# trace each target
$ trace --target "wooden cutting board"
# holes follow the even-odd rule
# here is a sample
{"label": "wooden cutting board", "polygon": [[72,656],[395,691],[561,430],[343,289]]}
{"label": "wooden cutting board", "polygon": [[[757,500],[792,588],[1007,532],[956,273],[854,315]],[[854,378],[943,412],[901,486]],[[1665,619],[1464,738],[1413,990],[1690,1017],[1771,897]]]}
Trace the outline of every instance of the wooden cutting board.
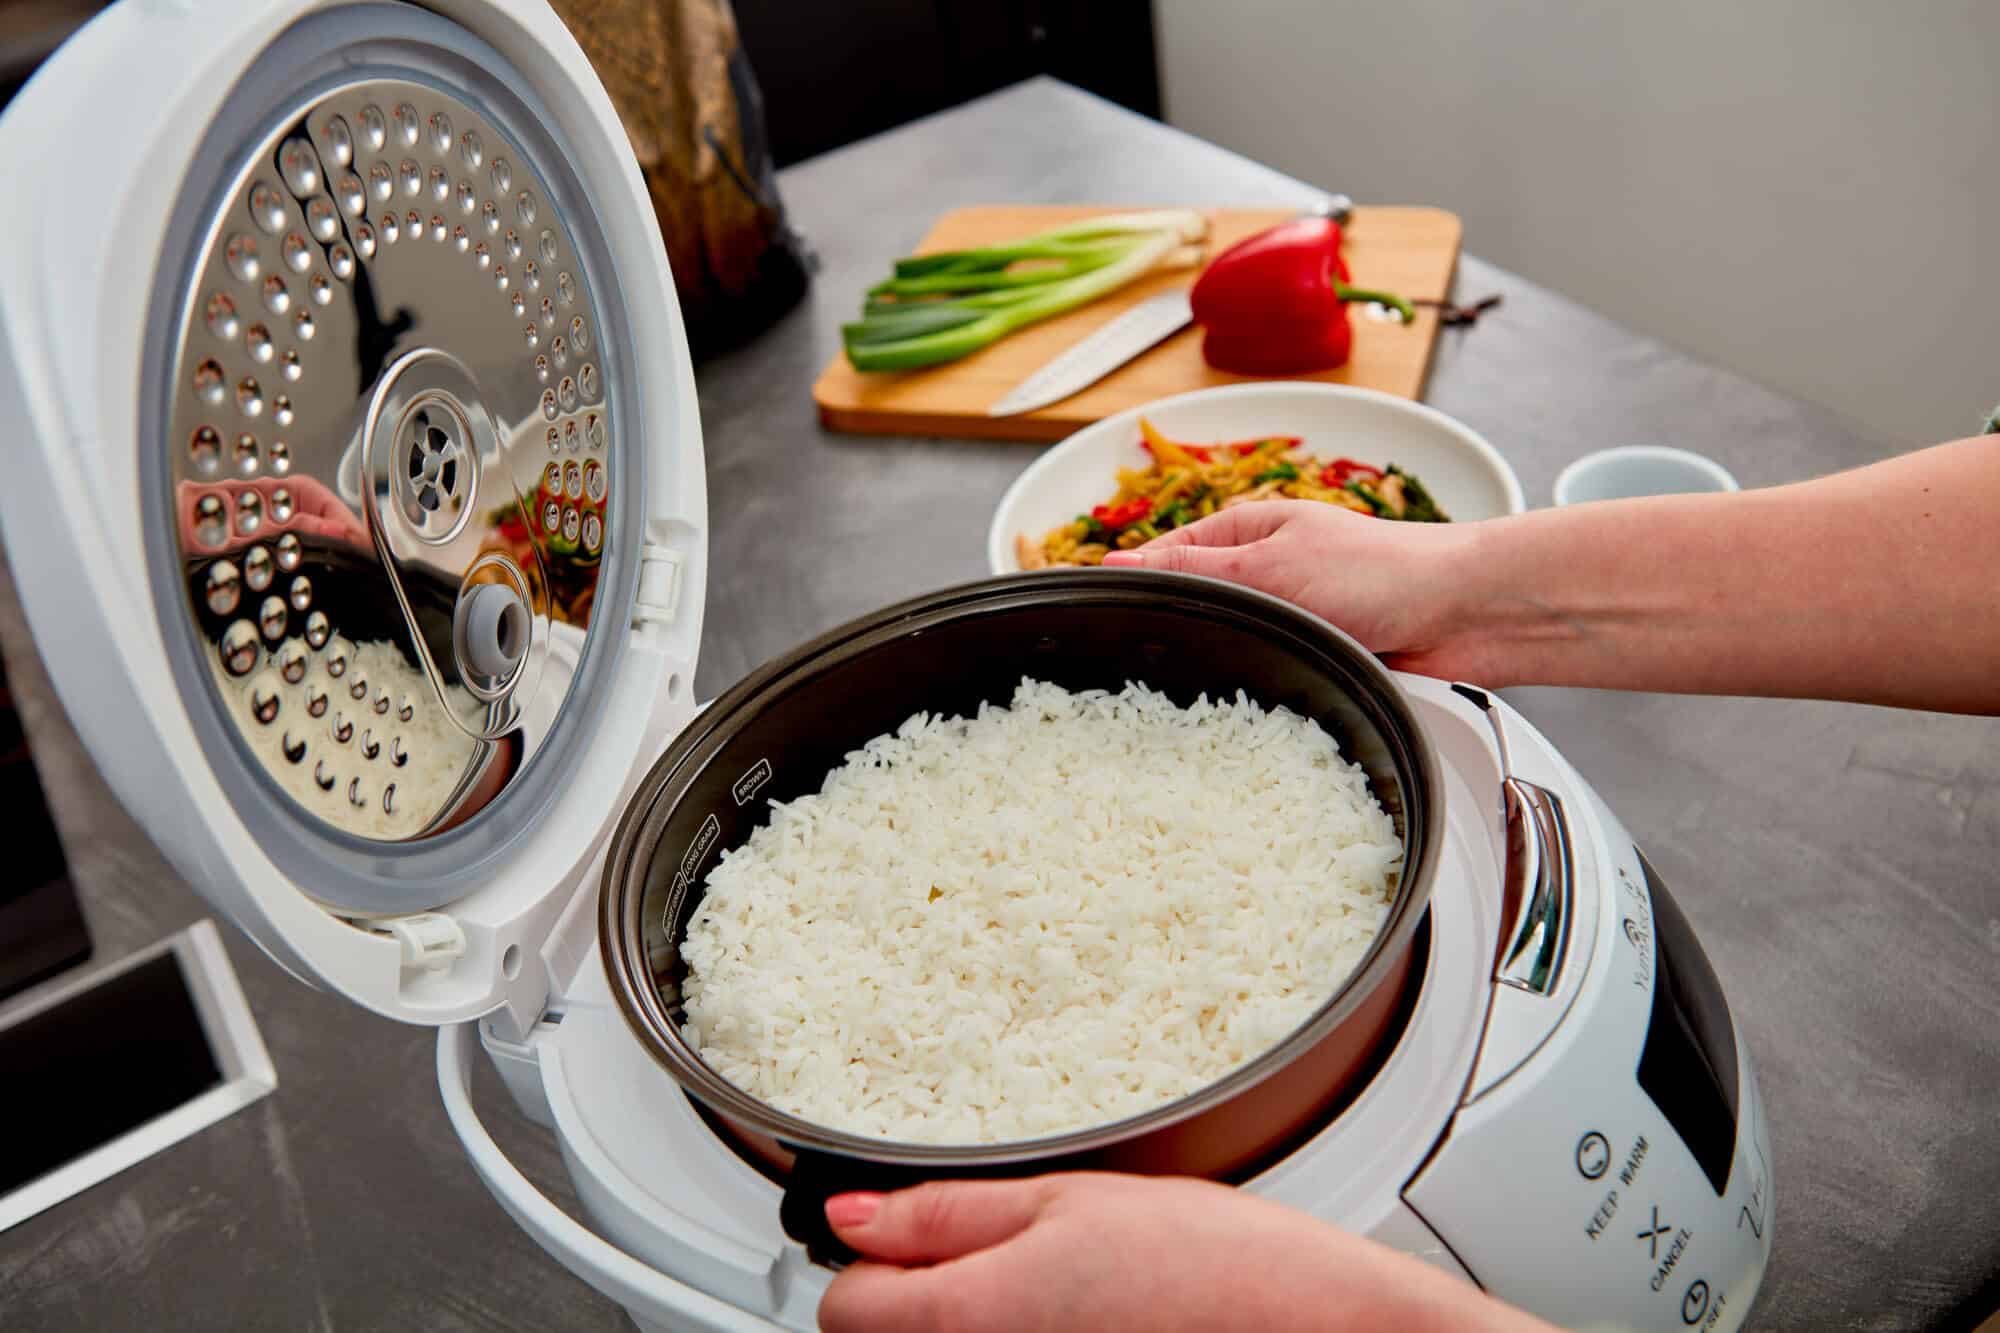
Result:
{"label": "wooden cutting board", "polygon": [[[866,374],[855,371],[843,354],[835,356],[813,388],[822,424],[840,432],[1054,441],[1089,423],[1157,398],[1245,378],[1213,370],[1201,359],[1199,329],[1186,329],[1069,399],[1027,415],[996,419],[985,415],[990,405],[1051,359],[1134,304],[1176,286],[1191,286],[1198,273],[1187,270],[1150,276],[1084,308],[1035,324],[959,361],[911,372]],[[1454,214],[1428,207],[1357,207],[1347,227],[1342,249],[1356,286],[1390,290],[1412,299],[1444,299],[1453,277],[1463,227]],[[1354,308],[1354,350],[1347,366],[1303,378],[1368,387],[1415,399],[1422,393],[1438,325],[1437,309],[1421,307],[1413,325],[1372,319],[1363,308]],[[1091,206],[980,206],[942,216],[917,249],[921,253],[995,244],[1094,214],[1130,210]],[[1287,211],[1212,210],[1208,255],[1295,215]],[[883,255],[880,266],[886,276],[895,256]]]}

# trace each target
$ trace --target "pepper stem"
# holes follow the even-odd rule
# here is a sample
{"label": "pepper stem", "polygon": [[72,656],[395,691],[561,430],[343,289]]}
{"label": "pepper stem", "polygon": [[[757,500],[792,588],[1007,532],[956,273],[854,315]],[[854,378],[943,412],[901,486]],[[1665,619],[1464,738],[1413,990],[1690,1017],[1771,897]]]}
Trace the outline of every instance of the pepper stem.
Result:
{"label": "pepper stem", "polygon": [[1334,278],[1333,283],[1337,296],[1344,302],[1375,302],[1389,307],[1397,311],[1403,323],[1408,324],[1415,320],[1415,311],[1409,302],[1401,297],[1390,293],[1352,287]]}

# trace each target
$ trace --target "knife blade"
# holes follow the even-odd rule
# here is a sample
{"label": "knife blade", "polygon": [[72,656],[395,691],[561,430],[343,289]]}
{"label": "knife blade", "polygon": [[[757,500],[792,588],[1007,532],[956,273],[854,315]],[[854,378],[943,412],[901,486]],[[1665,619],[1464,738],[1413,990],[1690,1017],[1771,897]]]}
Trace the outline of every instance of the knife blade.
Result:
{"label": "knife blade", "polygon": [[1042,366],[989,408],[989,417],[1004,417],[1036,410],[1072,396],[1193,322],[1188,290],[1182,289],[1152,297],[1102,326]]}

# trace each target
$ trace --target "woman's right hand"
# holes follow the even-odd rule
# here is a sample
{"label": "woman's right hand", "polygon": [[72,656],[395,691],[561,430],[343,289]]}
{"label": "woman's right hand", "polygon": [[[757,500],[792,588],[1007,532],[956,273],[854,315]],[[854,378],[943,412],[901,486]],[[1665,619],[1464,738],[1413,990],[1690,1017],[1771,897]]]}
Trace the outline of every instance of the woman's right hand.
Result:
{"label": "woman's right hand", "polygon": [[1273,500],[1238,505],[1166,534],[1135,550],[1107,554],[1105,566],[1183,572],[1235,582],[1294,603],[1347,632],[1394,668],[1451,679],[1481,680],[1482,663],[1477,652],[1455,633],[1466,620],[1460,613],[1473,525],[1403,523],[1370,517],[1327,504],[1300,500]]}
{"label": "woman's right hand", "polygon": [[892,1194],[844,1194],[827,1201],[826,1214],[841,1240],[865,1257],[836,1276],[818,1309],[824,1333],[1055,1333],[1059,1331],[1145,1330],[1149,1333],[1224,1333],[1281,1329],[1304,1333],[1556,1333],[1548,1324],[1509,1307],[1437,1267],[1246,1191],[1198,1179],[1072,1173],[1003,1181],[936,1181]]}

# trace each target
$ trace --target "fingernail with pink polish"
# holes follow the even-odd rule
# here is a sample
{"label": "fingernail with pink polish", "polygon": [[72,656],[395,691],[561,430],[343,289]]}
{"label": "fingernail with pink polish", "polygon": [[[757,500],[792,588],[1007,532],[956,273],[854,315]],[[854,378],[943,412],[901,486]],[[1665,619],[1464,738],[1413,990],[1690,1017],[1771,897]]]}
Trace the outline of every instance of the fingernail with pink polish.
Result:
{"label": "fingernail with pink polish", "polygon": [[866,1224],[878,1211],[884,1195],[872,1192],[852,1192],[834,1196],[826,1202],[825,1211],[828,1221],[836,1228],[858,1227]]}

